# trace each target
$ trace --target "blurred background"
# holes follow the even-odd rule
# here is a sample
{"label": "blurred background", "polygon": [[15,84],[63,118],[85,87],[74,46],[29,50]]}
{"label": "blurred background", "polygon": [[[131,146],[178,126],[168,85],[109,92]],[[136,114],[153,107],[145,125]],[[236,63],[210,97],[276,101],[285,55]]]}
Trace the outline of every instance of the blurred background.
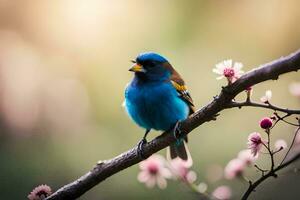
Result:
{"label": "blurred background", "polygon": [[[155,51],[167,57],[173,65],[183,76],[198,108],[208,103],[220,90],[221,86],[226,84],[225,80],[217,81],[212,69],[216,63],[229,58],[243,63],[245,72],[254,67],[290,53],[300,48],[300,2],[296,0],[236,0],[146,1],[130,0],[126,1],[108,0],[54,0],[50,1],[30,0],[25,1],[9,0],[0,0],[0,179],[0,199],[24,199],[33,188],[40,184],[48,184],[55,190],[67,183],[74,180],[92,168],[97,161],[111,158],[133,147],[141,138],[144,131],[131,122],[121,105],[123,101],[125,87],[132,77],[128,70],[131,64],[129,60],[135,58],[140,52]],[[192,132],[189,144],[194,160],[193,170],[198,174],[198,182],[207,182],[209,192],[223,183],[232,186],[234,198],[238,198],[248,185],[244,182],[219,180],[212,176],[220,167],[224,167],[228,161],[235,157],[239,151],[246,148],[247,137],[251,132],[260,131],[258,120],[272,112],[250,108],[224,110],[217,121],[205,124]],[[104,199],[195,199],[195,195],[183,185],[177,182],[171,181],[166,190],[148,189],[136,179],[139,170],[138,166],[134,166],[108,179],[84,195],[81,199],[97,200]],[[251,198],[255,199],[296,199],[299,195],[300,174],[287,171],[276,180],[271,180],[262,185]],[[282,107],[299,108],[300,99],[291,95],[288,89],[292,82],[300,81],[299,73],[291,73],[280,77],[280,81],[269,81],[253,88],[253,99],[258,100],[268,88],[273,91],[273,103]],[[273,133],[273,139],[282,138],[290,142],[294,129],[285,125],[279,125]],[[254,170],[248,170],[247,176],[253,179],[259,175]],[[266,167],[268,159],[263,157],[257,162]],[[149,139],[159,135],[159,132],[152,132]],[[244,99],[246,94],[241,94],[239,99]],[[164,155],[165,151],[159,152]]]}

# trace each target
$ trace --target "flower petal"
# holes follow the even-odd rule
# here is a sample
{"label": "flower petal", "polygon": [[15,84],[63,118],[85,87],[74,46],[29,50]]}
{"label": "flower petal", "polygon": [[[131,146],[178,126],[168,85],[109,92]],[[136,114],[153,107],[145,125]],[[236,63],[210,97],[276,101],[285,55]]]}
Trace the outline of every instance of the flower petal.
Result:
{"label": "flower petal", "polygon": [[214,68],[212,71],[217,74],[222,75],[223,73],[223,71],[218,69]]}
{"label": "flower petal", "polygon": [[290,84],[289,89],[290,93],[295,96],[298,97],[300,97],[300,82],[297,82]]}
{"label": "flower petal", "polygon": [[232,68],[232,60],[230,59],[226,60],[223,61],[223,62],[226,68],[227,67]]}
{"label": "flower petal", "polygon": [[241,69],[243,66],[243,64],[239,62],[235,62],[233,68],[236,72],[242,71],[241,70]]}
{"label": "flower petal", "polygon": [[156,180],[157,184],[160,189],[165,189],[167,187],[167,183],[166,179],[162,178],[164,177],[158,176],[157,175]]}
{"label": "flower petal", "polygon": [[274,145],[276,150],[284,149],[287,148],[287,144],[285,140],[281,139],[278,139],[275,143]]}
{"label": "flower petal", "polygon": [[272,95],[272,91],[271,90],[267,90],[265,94],[265,95],[269,101],[270,99],[271,101]]}
{"label": "flower petal", "polygon": [[221,63],[216,64],[216,69],[220,71],[221,72],[223,72],[226,67],[226,65],[224,65],[224,62],[219,62]]}
{"label": "flower petal", "polygon": [[146,182],[145,183],[148,188],[153,188],[155,185],[156,181],[156,177],[152,176],[148,178],[150,179],[146,180],[148,181]]}
{"label": "flower petal", "polygon": [[160,174],[164,177],[167,178],[171,178],[172,176],[172,174],[169,169],[165,168],[163,168],[160,170]]}
{"label": "flower petal", "polygon": [[212,194],[213,196],[214,197],[219,200],[229,200],[231,198],[232,194],[231,189],[227,186],[220,186],[214,190]]}
{"label": "flower petal", "polygon": [[224,76],[220,76],[215,79],[220,80],[224,78]]}
{"label": "flower petal", "polygon": [[150,177],[149,173],[148,173],[145,171],[141,171],[138,175],[137,179],[139,179],[137,180],[143,183],[147,182]]}
{"label": "flower petal", "polygon": [[190,183],[192,183],[196,181],[197,179],[197,174],[193,171],[189,171],[187,175],[186,176],[187,181]]}

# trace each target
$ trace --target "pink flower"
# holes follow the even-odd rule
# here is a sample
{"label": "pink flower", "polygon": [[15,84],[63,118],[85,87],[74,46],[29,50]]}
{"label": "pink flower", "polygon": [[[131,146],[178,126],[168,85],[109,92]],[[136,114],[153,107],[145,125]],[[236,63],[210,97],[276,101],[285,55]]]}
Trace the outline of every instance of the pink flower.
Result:
{"label": "pink flower", "polygon": [[225,178],[228,179],[233,179],[241,175],[242,175],[243,172],[245,168],[245,163],[241,160],[236,158],[236,159],[231,160],[227,165],[224,170]]}
{"label": "pink flower", "polygon": [[239,159],[244,162],[244,164],[249,166],[250,165],[251,165],[257,160],[258,156],[259,155],[253,156],[253,154],[252,154],[250,149],[246,149],[241,151],[240,151],[238,155],[238,159]]}
{"label": "pink flower", "polygon": [[173,173],[177,177],[184,181],[189,183],[193,183],[197,178],[197,176],[195,172],[188,169],[191,167],[191,163],[187,161],[185,161],[179,158],[177,158],[170,161],[170,163],[171,169]]}
{"label": "pink flower", "polygon": [[265,95],[260,98],[260,101],[263,103],[269,103],[270,99],[271,101],[272,95],[272,91],[271,90],[267,90],[265,93]]}
{"label": "pink flower", "polygon": [[287,144],[285,140],[281,139],[279,139],[275,142],[274,146],[276,150],[279,150],[287,148]]}
{"label": "pink flower", "polygon": [[261,128],[266,129],[268,129],[272,127],[273,123],[271,118],[268,117],[264,117],[266,118],[261,119],[259,123]]}
{"label": "pink flower", "polygon": [[264,142],[263,141],[260,134],[256,132],[252,133],[248,136],[248,148],[252,151],[250,152],[254,155],[252,156],[256,156],[260,150]]}
{"label": "pink flower", "polygon": [[296,82],[291,84],[290,83],[289,89],[291,94],[297,97],[300,97],[300,82]]}
{"label": "pink flower", "polygon": [[243,66],[243,64],[238,62],[236,62],[233,64],[232,60],[228,59],[230,60],[225,60],[215,65],[217,66],[213,69],[213,72],[222,76],[217,77],[218,80],[224,78],[222,77],[226,77],[229,83],[232,83],[241,76],[243,72],[241,69]]}
{"label": "pink flower", "polygon": [[212,194],[213,197],[219,200],[229,200],[231,198],[232,194],[231,189],[227,186],[223,186],[225,185],[221,186],[220,186],[215,189]]}
{"label": "pink flower", "polygon": [[140,166],[141,171],[138,175],[138,180],[143,183],[145,183],[147,187],[151,188],[155,186],[157,184],[158,187],[162,189],[166,188],[167,184],[166,178],[171,178],[171,173],[168,168],[166,168],[165,164],[166,162],[164,158],[160,155],[156,154],[150,157],[146,160],[141,162],[139,166]]}
{"label": "pink flower", "polygon": [[51,188],[47,185],[41,185],[33,189],[33,191],[28,195],[28,199],[31,200],[42,200],[51,195],[52,193],[52,192]]}

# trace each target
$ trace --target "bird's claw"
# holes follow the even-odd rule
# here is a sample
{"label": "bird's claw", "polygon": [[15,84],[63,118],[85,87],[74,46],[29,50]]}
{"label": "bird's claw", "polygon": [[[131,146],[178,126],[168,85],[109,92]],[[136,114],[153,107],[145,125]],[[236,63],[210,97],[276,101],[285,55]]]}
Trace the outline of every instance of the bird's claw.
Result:
{"label": "bird's claw", "polygon": [[214,114],[211,118],[210,120],[215,121],[216,121],[218,116],[221,114],[218,113],[216,114]]}
{"label": "bird's claw", "polygon": [[180,122],[178,121],[175,125],[173,129],[174,138],[177,140],[180,140],[181,138],[182,133],[181,128]]}
{"label": "bird's claw", "polygon": [[140,158],[144,160],[148,157],[146,155],[145,157],[144,150],[144,145],[147,144],[147,141],[144,137],[140,142],[139,140],[137,151],[137,153]]}

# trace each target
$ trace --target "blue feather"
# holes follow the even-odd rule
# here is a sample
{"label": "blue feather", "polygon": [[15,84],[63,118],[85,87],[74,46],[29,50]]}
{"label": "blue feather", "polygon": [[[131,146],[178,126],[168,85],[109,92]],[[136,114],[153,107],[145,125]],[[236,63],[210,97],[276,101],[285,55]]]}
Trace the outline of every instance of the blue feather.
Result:
{"label": "blue feather", "polygon": [[163,81],[147,82],[142,82],[142,84],[137,80],[136,76],[128,86],[125,92],[125,107],[130,117],[140,126],[146,129],[150,129],[161,130],[165,131],[171,129],[175,125],[177,121],[186,119],[189,114],[189,108],[186,102],[182,100],[176,90],[170,82]]}
{"label": "blue feather", "polygon": [[162,63],[167,62],[167,59],[160,55],[156,53],[152,52],[144,52],[146,53],[142,53],[138,55],[137,60],[138,61],[143,62],[147,60],[150,60]]}

